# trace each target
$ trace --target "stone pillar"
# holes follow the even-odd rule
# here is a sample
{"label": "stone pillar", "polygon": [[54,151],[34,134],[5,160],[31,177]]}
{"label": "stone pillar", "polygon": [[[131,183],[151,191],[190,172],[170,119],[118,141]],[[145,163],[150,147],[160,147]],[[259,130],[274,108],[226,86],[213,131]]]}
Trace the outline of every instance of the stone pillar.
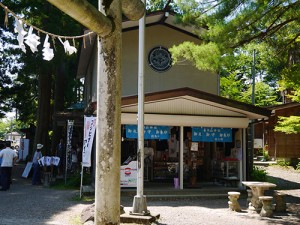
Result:
{"label": "stone pillar", "polygon": [[113,21],[114,25],[113,31],[110,35],[103,37],[98,37],[97,89],[97,111],[96,134],[96,169],[95,182],[96,186],[95,193],[95,224],[100,225],[108,224],[115,225],[120,224],[120,171],[121,127],[121,67],[122,31],[121,27],[122,21],[121,0],[115,0],[111,1],[108,9],[103,0],[99,2],[99,10],[107,15]]}

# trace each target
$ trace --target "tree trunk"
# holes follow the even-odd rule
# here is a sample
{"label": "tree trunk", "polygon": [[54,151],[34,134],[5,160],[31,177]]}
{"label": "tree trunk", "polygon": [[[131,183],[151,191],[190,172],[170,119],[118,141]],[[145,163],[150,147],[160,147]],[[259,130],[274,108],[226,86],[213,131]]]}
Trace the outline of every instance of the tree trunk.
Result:
{"label": "tree trunk", "polygon": [[[120,166],[121,132],[121,49],[122,23],[121,0],[113,0],[107,13],[115,21],[115,28],[111,35],[102,38],[98,38],[98,51],[97,86],[97,121],[96,144],[96,172],[95,219],[95,224],[100,225],[112,225],[120,223]],[[103,9],[101,3],[99,3],[100,10]]]}
{"label": "tree trunk", "polygon": [[51,70],[49,71],[41,71],[39,77],[39,87],[38,100],[37,121],[34,144],[33,149],[34,147],[34,151],[37,143],[40,143],[44,145],[43,152],[44,155],[49,153],[49,149],[47,149],[49,139],[48,130],[49,132],[50,114],[50,109],[51,87]]}
{"label": "tree trunk", "polygon": [[[65,93],[65,74],[66,70],[64,61],[61,58],[61,63],[58,69],[57,70],[55,78],[54,97],[53,114],[54,116],[57,112],[65,110],[64,109],[64,103],[65,97],[64,99]],[[63,127],[61,127],[57,125],[57,117],[53,117],[53,123],[52,127],[53,133],[51,147],[51,151],[55,151],[58,144],[63,135]]]}

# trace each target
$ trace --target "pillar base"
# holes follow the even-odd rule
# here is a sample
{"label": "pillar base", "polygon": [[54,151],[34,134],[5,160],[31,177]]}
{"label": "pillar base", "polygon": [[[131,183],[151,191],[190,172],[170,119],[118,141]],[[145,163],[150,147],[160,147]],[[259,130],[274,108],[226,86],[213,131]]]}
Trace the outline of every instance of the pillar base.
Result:
{"label": "pillar base", "polygon": [[146,196],[144,195],[140,196],[134,196],[133,209],[134,210],[130,212],[130,215],[133,215],[146,216],[150,215],[150,211],[147,210],[147,205]]}

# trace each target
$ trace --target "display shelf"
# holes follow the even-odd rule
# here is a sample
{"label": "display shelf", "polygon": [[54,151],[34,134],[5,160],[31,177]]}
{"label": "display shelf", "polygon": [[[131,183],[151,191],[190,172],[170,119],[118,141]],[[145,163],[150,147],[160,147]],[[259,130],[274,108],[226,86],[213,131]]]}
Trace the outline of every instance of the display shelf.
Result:
{"label": "display shelf", "polygon": [[176,177],[178,173],[178,169],[179,163],[177,162],[167,162],[161,161],[163,162],[154,162],[153,169],[153,179],[172,179]]}
{"label": "display shelf", "polygon": [[239,181],[239,161],[235,159],[231,159],[233,160],[225,160],[219,161],[221,160],[215,160],[213,163],[213,176],[215,180],[215,181],[219,181],[223,183],[224,183],[225,187],[228,183],[232,185],[236,185],[237,181]]}

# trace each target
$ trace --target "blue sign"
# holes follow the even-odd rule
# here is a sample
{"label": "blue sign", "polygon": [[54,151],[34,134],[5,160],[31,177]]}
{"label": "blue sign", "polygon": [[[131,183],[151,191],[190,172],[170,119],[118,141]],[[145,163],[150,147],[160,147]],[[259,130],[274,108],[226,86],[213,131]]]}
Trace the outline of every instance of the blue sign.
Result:
{"label": "blue sign", "polygon": [[[170,128],[167,126],[144,126],[144,139],[161,139],[159,140],[169,139]],[[137,125],[126,125],[126,138],[138,138],[138,134]]]}
{"label": "blue sign", "polygon": [[193,127],[192,130],[192,141],[201,142],[232,142],[232,129],[230,128],[219,128],[197,127]]}

